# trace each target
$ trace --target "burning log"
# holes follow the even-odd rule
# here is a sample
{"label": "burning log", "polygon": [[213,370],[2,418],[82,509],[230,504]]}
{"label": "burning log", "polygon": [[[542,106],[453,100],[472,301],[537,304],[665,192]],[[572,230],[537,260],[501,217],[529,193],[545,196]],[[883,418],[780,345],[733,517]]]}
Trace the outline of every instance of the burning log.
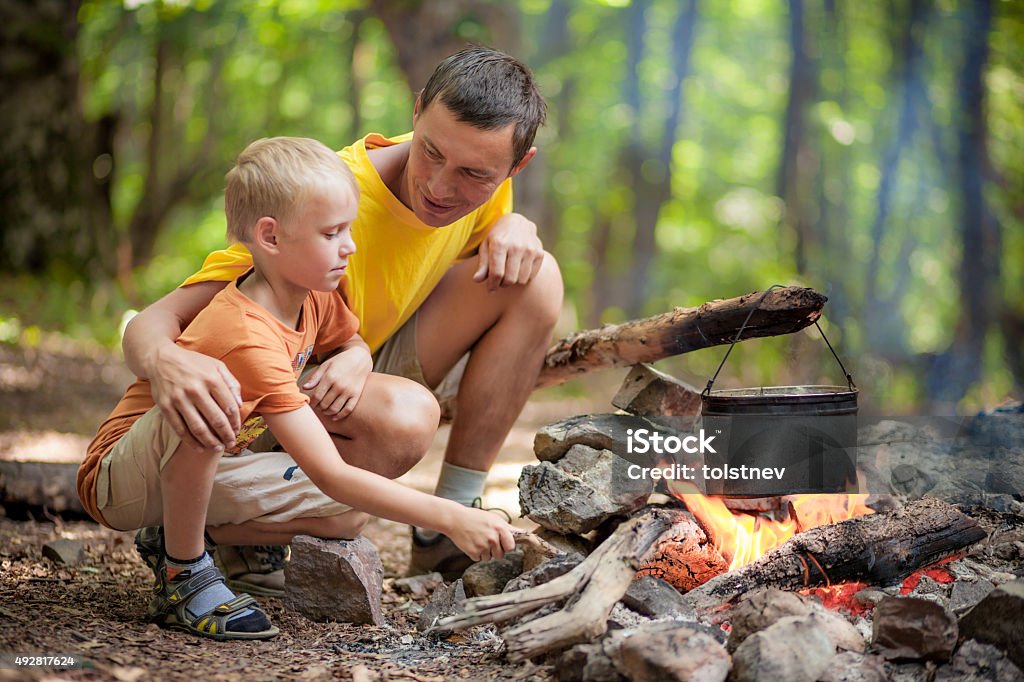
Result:
{"label": "burning log", "polygon": [[697,547],[709,544],[706,535],[683,511],[654,508],[620,525],[610,537],[584,561],[569,572],[547,583],[523,590],[467,600],[462,613],[441,620],[436,627],[445,630],[458,630],[485,623],[499,623],[522,617],[548,604],[571,598],[568,606],[556,612],[502,631],[511,661],[521,661],[550,651],[563,649],[573,644],[591,639],[605,632],[607,619],[613,607],[626,591],[640,566],[651,556],[656,547],[665,542],[681,543]]}
{"label": "burning log", "polygon": [[893,584],[920,568],[985,538],[986,532],[954,506],[937,499],[925,498],[911,503],[899,510],[862,516],[830,525],[820,526],[796,535],[782,545],[753,562],[712,579],[684,596],[698,613],[710,613],[731,602],[741,594],[759,587],[776,587],[793,589],[853,581],[861,581],[884,585]]}
{"label": "burning log", "polygon": [[[657,360],[691,351],[731,342],[761,295],[760,291],[736,298],[712,301],[695,308],[677,308],[671,312],[644,319],[578,332],[558,342],[548,351],[536,387],[541,388],[562,383],[579,374],[608,367],[623,367]],[[814,323],[820,315],[827,298],[809,288],[786,287],[769,292],[750,319],[743,338],[773,336],[796,332]]]}

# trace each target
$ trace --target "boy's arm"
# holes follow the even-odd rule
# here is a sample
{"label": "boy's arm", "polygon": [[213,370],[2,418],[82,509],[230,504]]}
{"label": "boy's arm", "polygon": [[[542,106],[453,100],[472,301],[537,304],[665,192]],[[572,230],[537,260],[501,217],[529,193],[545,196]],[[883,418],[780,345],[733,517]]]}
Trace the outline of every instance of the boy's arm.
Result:
{"label": "boy's arm", "polygon": [[435,530],[447,535],[468,555],[475,560],[500,558],[515,545],[511,527],[498,515],[479,509],[471,508],[409,488],[377,474],[349,465],[342,459],[324,427],[310,407],[306,405],[290,412],[263,414],[265,421],[280,443],[314,484],[328,496],[355,509],[398,522]]}
{"label": "boy's arm", "polygon": [[320,409],[323,414],[337,421],[344,419],[354,410],[358,403],[373,365],[369,346],[357,333],[337,349],[322,359],[320,366],[310,374],[301,387],[309,396],[311,405]]}
{"label": "boy's arm", "polygon": [[239,412],[240,396],[238,383],[222,361],[180,347],[174,343],[185,328],[228,282],[211,281],[198,283],[176,289],[146,308],[132,319],[125,330],[122,346],[128,367],[139,377],[150,381],[153,398],[176,433],[190,446],[213,450],[232,446],[240,426]]}

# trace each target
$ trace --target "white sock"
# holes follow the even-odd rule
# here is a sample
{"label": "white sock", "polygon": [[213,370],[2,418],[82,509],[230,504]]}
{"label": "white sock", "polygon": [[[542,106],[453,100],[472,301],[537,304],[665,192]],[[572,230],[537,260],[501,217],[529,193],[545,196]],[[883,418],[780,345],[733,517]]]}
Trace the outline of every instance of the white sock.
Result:
{"label": "white sock", "polygon": [[476,499],[482,496],[488,472],[464,468],[445,462],[442,467],[434,494],[439,497],[455,501],[466,506],[471,506]]}
{"label": "white sock", "polygon": [[[474,501],[482,496],[488,472],[464,468],[445,462],[444,461],[435,490],[435,496],[455,501],[466,506],[472,506]],[[436,531],[418,528],[417,532],[425,540],[431,539],[437,535]]]}

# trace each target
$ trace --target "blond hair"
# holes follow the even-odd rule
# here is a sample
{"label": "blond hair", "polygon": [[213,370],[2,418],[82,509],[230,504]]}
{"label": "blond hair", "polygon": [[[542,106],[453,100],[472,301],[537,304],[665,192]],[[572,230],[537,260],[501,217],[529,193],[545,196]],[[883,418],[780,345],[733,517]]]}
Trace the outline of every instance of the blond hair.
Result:
{"label": "blond hair", "polygon": [[235,242],[246,242],[251,239],[254,226],[263,217],[270,217],[280,221],[287,221],[297,207],[311,190],[339,178],[347,180],[357,198],[359,191],[355,178],[345,162],[333,151],[318,141],[300,137],[274,137],[259,139],[247,146],[238,157],[234,167],[226,174],[225,207],[228,240]]}

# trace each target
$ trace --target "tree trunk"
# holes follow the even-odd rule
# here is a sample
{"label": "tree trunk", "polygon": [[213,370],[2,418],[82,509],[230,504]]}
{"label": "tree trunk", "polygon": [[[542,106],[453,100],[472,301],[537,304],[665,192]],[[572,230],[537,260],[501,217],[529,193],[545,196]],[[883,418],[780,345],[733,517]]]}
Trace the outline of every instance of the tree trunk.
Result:
{"label": "tree trunk", "polygon": [[417,94],[422,90],[437,64],[447,56],[474,42],[481,42],[514,55],[519,48],[518,15],[514,5],[476,0],[452,0],[445,2],[433,2],[426,0],[371,0],[370,9],[384,24],[396,49],[398,63],[405,76],[411,92]]}
{"label": "tree trunk", "polygon": [[4,198],[0,212],[0,268],[42,274],[56,264],[83,276],[112,270],[114,250],[110,224],[109,183],[112,170],[111,151],[114,119],[109,118],[94,126],[84,121],[78,91],[79,66],[75,51],[80,1],[39,3],[26,0],[1,3],[0,12],[0,75],[4,84],[4,95],[0,103],[0,123],[5,131],[0,140],[0,193]]}

